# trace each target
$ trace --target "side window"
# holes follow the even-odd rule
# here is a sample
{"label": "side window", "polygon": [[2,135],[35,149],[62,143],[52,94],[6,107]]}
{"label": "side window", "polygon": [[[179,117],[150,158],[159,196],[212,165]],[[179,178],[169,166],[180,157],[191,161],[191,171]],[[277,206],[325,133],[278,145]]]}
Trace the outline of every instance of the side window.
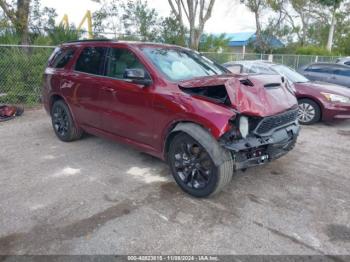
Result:
{"label": "side window", "polygon": [[319,73],[325,73],[332,74],[334,71],[331,67],[319,65],[313,65],[309,67],[304,71]]}
{"label": "side window", "polygon": [[348,65],[350,66],[350,61],[348,61],[343,64]]}
{"label": "side window", "polygon": [[79,57],[75,67],[75,70],[87,73],[98,75],[102,75],[105,58],[105,53],[106,55],[107,48],[103,47],[86,47],[88,48],[84,48]]}
{"label": "side window", "polygon": [[350,68],[349,70],[345,69],[337,69],[339,70],[335,70],[334,74],[337,75],[341,76],[345,76],[350,77]]}
{"label": "side window", "polygon": [[120,79],[124,79],[124,74],[126,69],[141,69],[145,70],[145,67],[143,65],[135,55],[130,51],[126,49],[118,48],[111,48],[108,57],[106,67],[106,76]]}
{"label": "side window", "polygon": [[260,73],[260,71],[258,67],[254,65],[252,65],[249,69],[249,73],[253,73],[258,74]]}
{"label": "side window", "polygon": [[64,68],[69,62],[73,57],[76,49],[70,48],[66,49],[59,49],[54,55],[51,61],[50,66],[54,68]]}
{"label": "side window", "polygon": [[305,71],[309,72],[313,72],[313,66],[308,66],[310,67],[305,68]]}
{"label": "side window", "polygon": [[227,67],[232,73],[239,74],[242,72],[242,66],[237,64],[238,65],[231,65]]}

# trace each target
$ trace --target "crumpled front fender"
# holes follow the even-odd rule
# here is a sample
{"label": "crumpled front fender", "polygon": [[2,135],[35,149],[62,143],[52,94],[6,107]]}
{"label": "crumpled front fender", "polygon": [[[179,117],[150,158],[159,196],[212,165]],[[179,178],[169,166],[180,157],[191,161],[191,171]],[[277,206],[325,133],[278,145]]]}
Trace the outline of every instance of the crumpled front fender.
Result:
{"label": "crumpled front fender", "polygon": [[214,162],[216,166],[220,166],[224,162],[229,160],[228,153],[227,151],[223,150],[223,149],[210,133],[200,126],[192,123],[179,123],[172,131],[171,133],[178,132],[180,131],[185,133],[189,135],[201,144],[207,151],[210,156]]}

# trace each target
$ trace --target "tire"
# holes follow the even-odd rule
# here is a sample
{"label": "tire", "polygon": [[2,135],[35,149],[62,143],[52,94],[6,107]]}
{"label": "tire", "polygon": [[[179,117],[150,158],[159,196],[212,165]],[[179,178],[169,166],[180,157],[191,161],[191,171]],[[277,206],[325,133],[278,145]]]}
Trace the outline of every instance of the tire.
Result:
{"label": "tire", "polygon": [[83,130],[75,125],[74,121],[73,120],[72,115],[68,107],[64,101],[63,100],[59,100],[55,102],[54,103],[52,107],[51,112],[52,125],[56,135],[61,141],[66,142],[71,142],[77,140],[81,138],[83,134]]}
{"label": "tire", "polygon": [[299,107],[299,112],[298,116],[299,120],[299,123],[303,125],[311,125],[316,123],[320,121],[321,117],[321,110],[318,104],[312,100],[308,99],[301,99],[298,101]]}
{"label": "tire", "polygon": [[168,160],[174,179],[183,191],[195,197],[202,198],[212,196],[219,192],[231,181],[233,174],[233,167],[234,165],[231,153],[220,147],[221,153],[227,158],[220,165],[216,165],[212,157],[208,152],[213,151],[202,144],[201,144],[191,136],[185,133],[179,133],[171,141],[168,154]]}

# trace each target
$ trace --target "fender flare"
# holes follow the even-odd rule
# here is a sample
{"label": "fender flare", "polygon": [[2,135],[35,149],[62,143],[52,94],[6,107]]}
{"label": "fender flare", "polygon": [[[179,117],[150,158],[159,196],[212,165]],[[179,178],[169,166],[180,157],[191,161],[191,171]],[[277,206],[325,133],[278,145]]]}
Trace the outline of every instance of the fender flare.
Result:
{"label": "fender flare", "polygon": [[59,100],[63,100],[64,102],[67,106],[68,107],[74,122],[76,126],[81,127],[78,122],[72,109],[70,104],[68,103],[67,99],[63,95],[56,93],[52,93],[49,97],[48,106],[49,104],[49,112],[48,112],[51,117],[51,115],[52,107],[55,101],[53,101],[53,97],[59,97]]}
{"label": "fender flare", "polygon": [[193,123],[178,123],[175,127],[170,133],[171,134],[177,132],[182,132],[187,134],[191,136],[203,146],[205,147],[208,153],[217,167],[218,166],[231,159],[230,152],[220,146],[219,144],[209,132],[201,126]]}

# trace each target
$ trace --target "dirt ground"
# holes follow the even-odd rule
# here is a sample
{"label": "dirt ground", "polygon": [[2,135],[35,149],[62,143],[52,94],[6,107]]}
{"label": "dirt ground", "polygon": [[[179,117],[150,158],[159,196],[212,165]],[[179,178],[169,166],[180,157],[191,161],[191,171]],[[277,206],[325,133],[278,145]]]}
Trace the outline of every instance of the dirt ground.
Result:
{"label": "dirt ground", "polygon": [[23,117],[0,124],[0,254],[202,254],[350,254],[350,121],[329,125],[321,123],[310,127],[303,127],[297,146],[290,154],[268,165],[237,173],[229,186],[215,198],[198,200],[184,194],[176,185],[166,164],[152,157],[134,150],[130,147],[92,136],[86,136],[80,141],[68,144],[59,141],[53,133],[48,115],[41,109],[25,112]]}

